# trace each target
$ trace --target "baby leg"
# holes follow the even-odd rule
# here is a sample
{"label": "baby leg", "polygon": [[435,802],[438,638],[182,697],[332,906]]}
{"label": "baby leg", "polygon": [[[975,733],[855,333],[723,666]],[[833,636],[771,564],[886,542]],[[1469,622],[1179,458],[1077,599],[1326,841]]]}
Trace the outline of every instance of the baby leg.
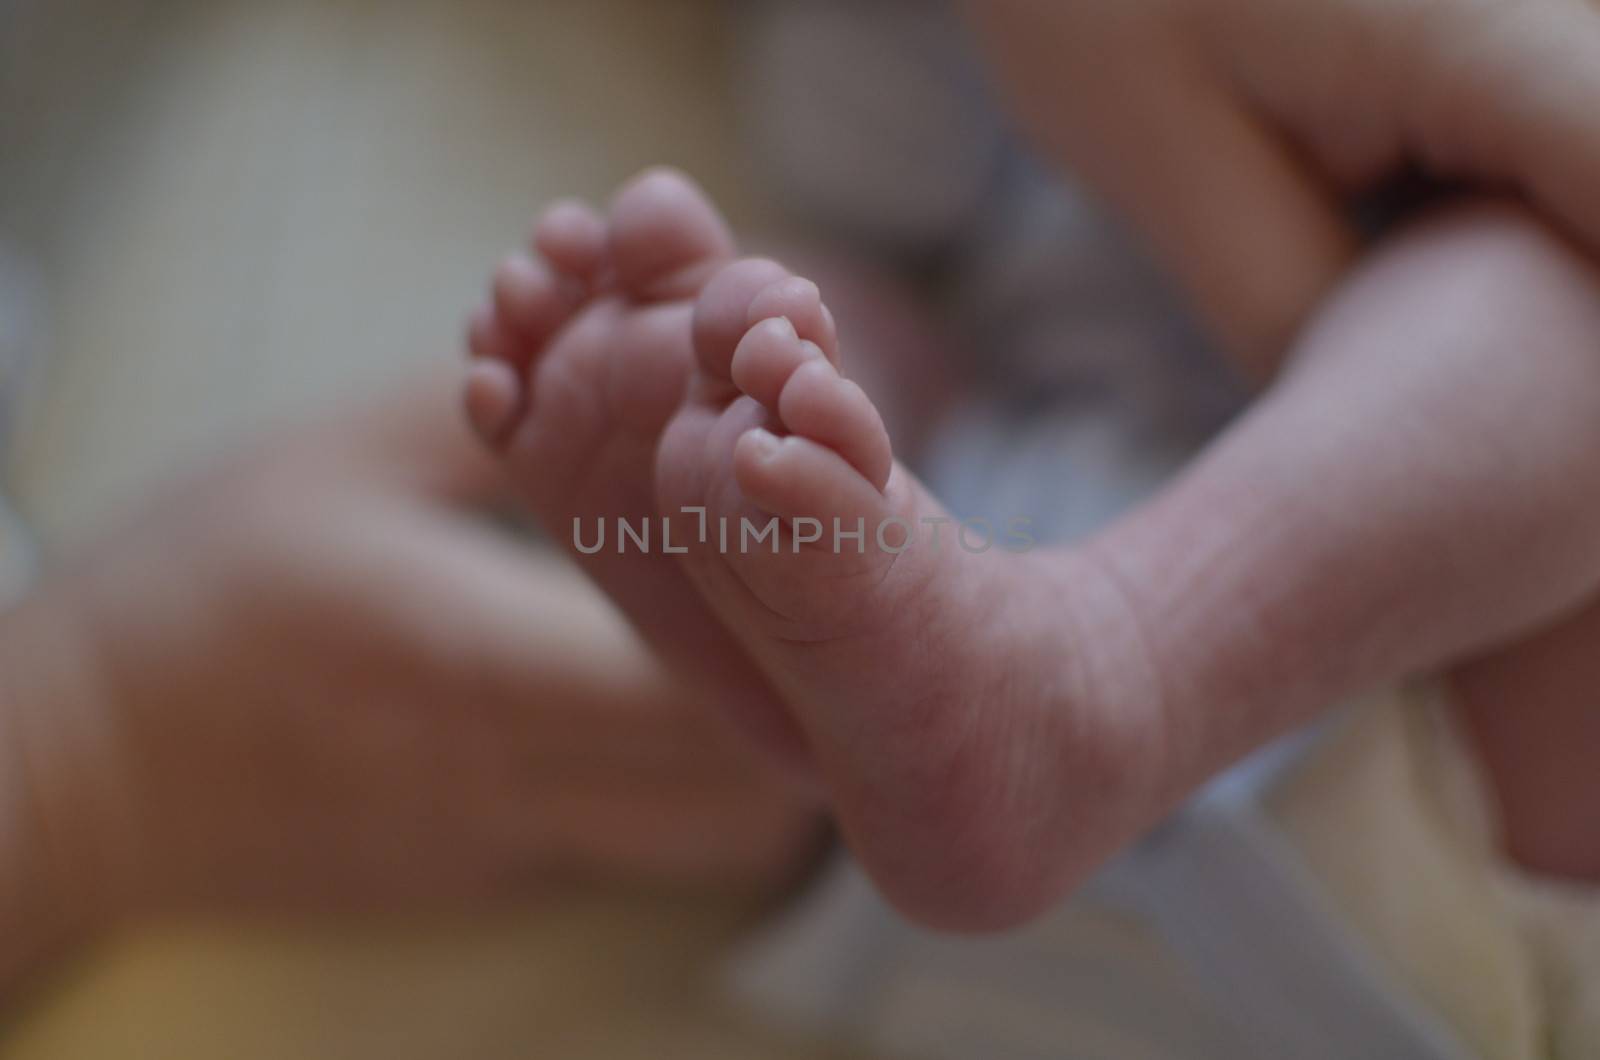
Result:
{"label": "baby leg", "polygon": [[1579,608],[1600,582],[1600,279],[1579,256],[1520,210],[1488,206],[1451,211],[1401,234],[1365,267],[1312,326],[1280,384],[1171,490],[1092,546],[1125,589],[1164,692],[1172,776],[1182,787],[1348,692],[1446,663]]}
{"label": "baby leg", "polygon": [[[912,915],[950,928],[997,928],[1035,914],[1218,770],[1347,694],[1444,663],[1577,606],[1600,580],[1600,277],[1529,217],[1509,207],[1456,210],[1401,234],[1363,266],[1307,335],[1280,383],[1161,496],[1083,547],[1044,554],[971,553],[904,543],[949,516],[894,460],[871,402],[839,376],[840,344],[814,287],[789,278],[750,296],[752,264],[735,265],[705,288],[696,313],[696,378],[658,453],[657,490],[665,509],[686,514],[674,539],[693,542],[683,560],[697,589],[778,691],[822,769],[847,836],[889,897]],[[784,534],[740,548],[740,520],[778,515]],[[705,537],[720,520],[735,523],[731,549]],[[829,548],[823,527],[857,531]],[[872,531],[893,524],[892,549]]]}

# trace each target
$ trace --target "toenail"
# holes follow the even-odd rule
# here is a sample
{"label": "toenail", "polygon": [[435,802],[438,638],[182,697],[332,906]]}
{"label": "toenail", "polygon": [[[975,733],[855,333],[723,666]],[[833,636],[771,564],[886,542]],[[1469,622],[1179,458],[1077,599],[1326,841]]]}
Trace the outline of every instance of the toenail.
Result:
{"label": "toenail", "polygon": [[496,269],[492,278],[492,285],[497,294],[503,297],[513,298],[537,281],[536,267],[524,257],[512,256],[502,261]]}
{"label": "toenail", "polygon": [[779,331],[781,337],[796,342],[799,338],[797,330],[793,322],[788,317],[774,317],[764,321],[762,326],[772,327]]}
{"label": "toenail", "polygon": [[780,440],[771,432],[761,428],[754,428],[748,434],[749,444],[757,457],[764,461],[776,456],[780,447]]}

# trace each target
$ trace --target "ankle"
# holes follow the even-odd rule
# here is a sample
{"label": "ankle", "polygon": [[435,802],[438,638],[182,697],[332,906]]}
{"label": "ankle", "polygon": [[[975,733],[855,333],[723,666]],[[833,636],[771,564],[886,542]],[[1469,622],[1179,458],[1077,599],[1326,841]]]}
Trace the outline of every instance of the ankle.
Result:
{"label": "ankle", "polygon": [[1176,688],[1162,659],[1147,612],[1124,573],[1093,545],[1044,558],[1053,560],[1054,584],[1067,609],[1069,623],[1066,634],[1076,675],[1073,691],[1085,714],[1097,724],[1104,769],[1122,778],[1125,812],[1136,831],[1153,824],[1187,793],[1189,780],[1200,768],[1194,761],[1194,740],[1183,732]]}
{"label": "ankle", "polygon": [[857,760],[849,768],[868,777],[843,805],[851,842],[886,896],[906,914],[935,928],[964,932],[1005,930],[1043,914],[1166,811],[1173,798],[1164,767],[1168,759],[1163,694],[1132,611],[1114,581],[1089,558],[1073,551],[1005,558],[1010,569],[974,579],[979,597],[956,609],[977,633],[943,650],[948,672],[939,675],[918,714],[917,751],[893,777]]}

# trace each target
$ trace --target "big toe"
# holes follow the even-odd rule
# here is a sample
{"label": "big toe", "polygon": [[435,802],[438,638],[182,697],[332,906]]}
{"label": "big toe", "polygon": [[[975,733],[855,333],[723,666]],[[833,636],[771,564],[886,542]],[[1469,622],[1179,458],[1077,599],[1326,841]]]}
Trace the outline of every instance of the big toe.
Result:
{"label": "big toe", "polygon": [[610,250],[619,286],[632,297],[643,300],[664,300],[694,296],[714,269],[733,255],[735,243],[729,227],[704,193],[692,180],[676,170],[660,168],[647,171],[621,190],[611,209]]}
{"label": "big toe", "polygon": [[695,305],[693,329],[695,351],[700,370],[712,379],[725,383],[732,381],[733,362],[736,351],[751,326],[750,311],[753,302],[763,291],[789,278],[791,274],[783,265],[767,259],[751,258],[734,262],[719,270],[704,286]]}

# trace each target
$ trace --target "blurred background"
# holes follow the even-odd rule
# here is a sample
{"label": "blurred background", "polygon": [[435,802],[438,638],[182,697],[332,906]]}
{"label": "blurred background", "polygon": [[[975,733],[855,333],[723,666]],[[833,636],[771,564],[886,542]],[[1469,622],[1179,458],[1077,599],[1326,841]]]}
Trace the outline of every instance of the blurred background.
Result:
{"label": "blurred background", "polygon": [[757,207],[741,174],[727,75],[728,23],[721,4],[701,0],[232,2],[228,0],[8,0],[0,6],[0,232],[45,299],[36,320],[55,353],[12,467],[16,492],[42,534],[67,536],[194,450],[314,406],[326,406],[425,364],[454,356],[463,321],[496,258],[521,242],[537,206],[560,194],[601,197],[645,165],[665,161],[694,171],[740,223],[753,222]]}
{"label": "blurred background", "polygon": [[[741,225],[761,218],[741,169],[726,70],[730,31],[721,4],[695,0],[0,0],[0,299],[9,331],[0,350],[48,350],[8,463],[10,493],[49,548],[89,535],[117,505],[231,440],[457,357],[462,323],[498,256],[520,243],[537,206],[558,195],[602,196],[644,165],[666,161],[694,171]],[[764,1033],[712,1000],[706,969],[753,910],[655,897],[580,895],[489,922],[181,927],[122,940],[78,965],[25,1012],[8,1017],[0,1053],[8,1058],[124,1057],[761,1056],[818,1055]]]}

